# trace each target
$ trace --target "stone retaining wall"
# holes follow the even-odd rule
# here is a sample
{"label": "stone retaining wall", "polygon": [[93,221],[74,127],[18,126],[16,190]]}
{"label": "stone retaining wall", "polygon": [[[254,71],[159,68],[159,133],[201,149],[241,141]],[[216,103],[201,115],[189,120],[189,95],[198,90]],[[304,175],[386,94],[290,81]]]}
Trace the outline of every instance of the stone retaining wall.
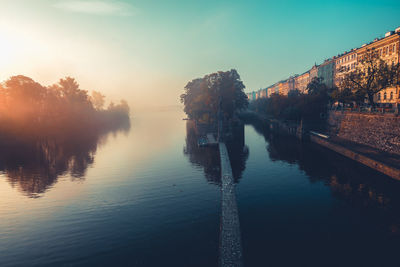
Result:
{"label": "stone retaining wall", "polygon": [[329,134],[358,143],[368,145],[375,148],[392,153],[400,154],[400,116],[393,114],[374,114],[351,112],[331,111],[328,116]]}

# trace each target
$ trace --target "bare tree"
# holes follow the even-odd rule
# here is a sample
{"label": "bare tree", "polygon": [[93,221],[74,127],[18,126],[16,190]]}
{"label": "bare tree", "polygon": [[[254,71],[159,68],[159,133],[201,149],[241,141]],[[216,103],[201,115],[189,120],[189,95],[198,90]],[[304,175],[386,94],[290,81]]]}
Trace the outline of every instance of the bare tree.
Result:
{"label": "bare tree", "polygon": [[[367,50],[365,54],[359,57],[359,62],[353,71],[344,74],[344,76],[339,86],[339,90],[350,90],[355,95],[362,96],[370,102],[371,106],[375,106],[374,95],[394,83],[393,74],[394,66],[393,68],[380,58],[378,52],[373,49],[370,50]],[[343,68],[339,71],[343,72],[347,71],[347,69]]]}

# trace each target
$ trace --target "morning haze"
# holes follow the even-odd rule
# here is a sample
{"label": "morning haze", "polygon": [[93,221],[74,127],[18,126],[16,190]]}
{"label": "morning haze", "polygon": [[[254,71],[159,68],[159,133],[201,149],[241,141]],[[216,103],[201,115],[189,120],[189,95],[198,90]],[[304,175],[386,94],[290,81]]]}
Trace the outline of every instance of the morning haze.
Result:
{"label": "morning haze", "polygon": [[[123,95],[133,106],[160,105],[178,105],[176,96],[191,77],[200,77],[215,70],[234,68],[239,70],[248,91],[267,86],[291,74],[302,73],[306,68],[327,58],[366,42],[397,26],[396,11],[399,7],[397,1],[388,2],[342,1],[302,1],[253,1],[247,4],[239,1],[187,1],[180,3],[152,1],[1,1],[0,35],[2,46],[0,69],[2,81],[13,75],[23,74],[46,84],[52,84],[65,75],[75,77],[86,90],[99,90],[116,99]],[[369,22],[378,13],[386,18]]]}
{"label": "morning haze", "polygon": [[398,266],[398,245],[400,241],[400,39],[399,1],[389,0],[263,1],[199,0],[0,0],[0,266],[221,266]]}

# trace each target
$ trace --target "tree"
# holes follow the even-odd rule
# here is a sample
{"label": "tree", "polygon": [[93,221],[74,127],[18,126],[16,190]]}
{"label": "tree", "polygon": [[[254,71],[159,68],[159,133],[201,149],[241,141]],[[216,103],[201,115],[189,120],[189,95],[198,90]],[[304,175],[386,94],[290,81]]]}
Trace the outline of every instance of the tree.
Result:
{"label": "tree", "polygon": [[90,102],[91,101],[93,105],[96,110],[102,110],[104,106],[105,102],[105,96],[99,92],[93,90],[90,98]]}
{"label": "tree", "polygon": [[129,115],[130,111],[130,108],[127,101],[123,99],[121,100],[120,101],[119,107],[121,111],[122,112],[126,114]]}
{"label": "tree", "polygon": [[331,96],[333,100],[342,103],[351,103],[353,100],[354,102],[354,95],[350,88],[344,88],[340,90],[337,88],[335,88],[332,92]]}
{"label": "tree", "polygon": [[392,64],[388,66],[388,70],[390,78],[389,83],[393,86],[400,86],[400,64],[398,63],[395,64],[393,61]]}
{"label": "tree", "polygon": [[314,77],[311,81],[307,86],[307,90],[308,94],[312,95],[323,94],[327,94],[328,90],[328,87],[323,82],[323,78],[318,77]]}
{"label": "tree", "polygon": [[31,122],[38,123],[43,114],[45,113],[43,107],[44,100],[46,93],[46,88],[41,85],[30,78],[22,75],[13,76],[3,84],[5,85],[3,91],[4,99],[7,112],[5,114],[10,117],[14,120],[22,123],[27,122]]}
{"label": "tree", "polygon": [[82,107],[91,108],[92,106],[90,100],[89,102],[89,97],[86,90],[80,90],[79,85],[75,79],[71,77],[65,77],[64,79],[60,79],[58,85],[60,90],[62,94],[62,97],[66,99],[70,104],[74,104]]}
{"label": "tree", "polygon": [[296,89],[292,90],[291,89],[288,93],[288,98],[297,97],[299,97],[301,94],[300,90]]}
{"label": "tree", "polygon": [[243,91],[245,87],[236,70],[232,69],[232,70],[224,72],[221,71],[207,75],[202,78],[198,78],[191,81],[185,86],[185,93],[181,95],[180,99],[184,106],[184,110],[189,118],[199,120],[210,123],[216,120],[219,108],[226,119],[232,118],[235,112],[248,106],[248,100],[246,95]]}
{"label": "tree", "polygon": [[[359,62],[354,71],[345,74],[339,86],[339,90],[351,90],[351,92],[359,98],[362,97],[367,98],[371,106],[375,106],[374,99],[374,95],[390,85],[393,81],[393,74],[390,72],[393,71],[390,67],[385,61],[380,58],[378,52],[373,49],[367,50],[365,54],[359,57]],[[344,72],[345,70],[344,68],[339,71]]]}

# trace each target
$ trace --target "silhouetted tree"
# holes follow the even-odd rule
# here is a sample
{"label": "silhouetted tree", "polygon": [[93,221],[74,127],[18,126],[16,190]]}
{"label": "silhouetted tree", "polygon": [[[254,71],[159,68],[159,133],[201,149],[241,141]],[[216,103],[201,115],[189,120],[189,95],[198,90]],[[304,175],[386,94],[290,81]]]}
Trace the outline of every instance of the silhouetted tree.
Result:
{"label": "silhouetted tree", "polygon": [[25,76],[20,75],[14,76],[1,84],[0,89],[0,134],[18,135],[32,138],[35,136],[54,136],[66,134],[77,134],[83,130],[94,129],[109,126],[115,127],[122,123],[124,125],[129,118],[129,106],[126,101],[122,100],[121,103],[106,111],[102,110],[104,103],[104,96],[96,91],[93,98],[89,97],[86,90],[80,89],[79,85],[74,78],[68,77],[59,80],[57,84],[45,87]]}
{"label": "silhouetted tree", "polygon": [[90,102],[91,101],[93,105],[96,110],[102,110],[104,106],[105,102],[105,96],[99,92],[93,90],[90,98]]}
{"label": "silhouetted tree", "polygon": [[323,78],[318,77],[314,77],[311,81],[307,86],[307,91],[309,95],[328,94],[328,88],[324,82],[323,84]]}
{"label": "silhouetted tree", "polygon": [[184,106],[184,110],[188,117],[192,119],[201,120],[205,122],[212,122],[216,120],[219,107],[221,107],[221,111],[226,118],[232,118],[235,112],[248,106],[248,102],[247,97],[243,91],[245,87],[236,70],[233,69],[229,71],[213,73],[191,81],[185,86],[185,93],[181,95],[180,99]]}
{"label": "silhouetted tree", "polygon": [[328,92],[329,90],[318,78],[311,83],[308,94],[303,94],[296,90],[291,91],[287,96],[279,94],[272,94],[269,98],[263,99],[263,98],[255,100],[251,104],[252,106],[256,106],[256,111],[264,116],[281,120],[300,122],[303,118],[303,122],[318,123],[322,122],[323,116],[320,115],[326,113],[327,105],[330,99]]}

